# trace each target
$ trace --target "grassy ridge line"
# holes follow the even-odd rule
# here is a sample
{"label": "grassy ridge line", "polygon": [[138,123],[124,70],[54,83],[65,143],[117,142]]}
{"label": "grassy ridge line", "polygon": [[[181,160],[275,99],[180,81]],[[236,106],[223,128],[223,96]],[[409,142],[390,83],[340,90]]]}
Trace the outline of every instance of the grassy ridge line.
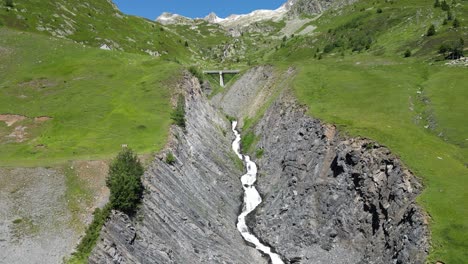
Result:
{"label": "grassy ridge line", "polygon": [[175,34],[165,30],[159,23],[138,17],[126,15],[113,7],[111,1],[103,0],[84,1],[62,0],[52,1],[24,0],[18,1],[14,0],[14,8],[7,8],[0,2],[0,25],[4,25],[24,31],[37,32],[60,37],[65,37],[83,44],[96,47],[106,44],[113,49],[136,53],[144,53],[148,51],[157,52],[167,58],[176,58],[180,61],[184,61],[189,58],[190,54],[183,44],[183,39]]}
{"label": "grassy ridge line", "polygon": [[[59,40],[36,34],[26,33],[0,28],[0,46],[5,52],[0,53],[3,66],[0,72],[0,113],[20,114],[29,117],[48,116],[54,118],[38,126],[28,121],[20,122],[9,128],[5,126],[1,126],[0,149],[1,165],[44,165],[72,159],[85,159],[89,157],[109,157],[120,149],[121,144],[127,144],[140,153],[146,153],[158,150],[164,145],[169,128],[171,108],[170,99],[172,92],[171,88],[181,71],[181,67],[176,64],[146,56],[88,48],[63,40]],[[17,126],[26,126],[28,140],[22,143],[11,142],[6,136]]]}

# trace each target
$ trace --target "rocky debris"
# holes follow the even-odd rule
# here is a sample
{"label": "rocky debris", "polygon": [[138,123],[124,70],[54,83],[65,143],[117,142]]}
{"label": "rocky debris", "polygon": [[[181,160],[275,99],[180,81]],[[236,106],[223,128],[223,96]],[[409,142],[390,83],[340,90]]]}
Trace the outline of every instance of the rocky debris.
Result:
{"label": "rocky debris", "polygon": [[111,50],[111,48],[106,44],[104,44],[100,46],[100,49],[105,50]]}
{"label": "rocky debris", "polygon": [[263,149],[264,153],[262,158],[258,160],[260,175],[257,186],[265,201],[250,220],[250,225],[256,235],[293,263],[424,263],[429,248],[427,224],[423,212],[415,202],[416,196],[422,191],[422,186],[416,179],[389,150],[369,140],[340,138],[335,136],[334,128],[307,116],[305,109],[297,105],[290,96],[284,95],[282,99],[273,104],[264,117],[254,129],[260,139],[256,147]]}
{"label": "rocky debris", "polygon": [[[198,80],[186,77],[183,83],[186,102],[186,131],[174,126],[172,139],[164,153],[157,157],[146,172],[144,178],[146,190],[140,211],[134,220],[115,212],[103,229],[99,240],[89,259],[90,263],[241,263],[267,263],[267,260],[254,249],[246,245],[236,228],[237,216],[241,205],[242,189],[237,176],[242,174],[241,169],[235,166],[235,156],[230,148],[232,137],[229,122],[214,109],[202,93]],[[165,162],[165,153],[171,152],[177,159],[171,165]]]}
{"label": "rocky debris", "polygon": [[450,62],[445,63],[445,65],[451,66],[455,66],[468,67],[468,57],[462,57],[460,58],[455,60],[451,60]]}
{"label": "rocky debris", "polygon": [[289,8],[288,15],[294,17],[298,17],[301,15],[310,15],[319,14],[330,8],[336,8],[356,2],[356,0],[288,0],[287,4],[286,4]]}
{"label": "rocky debris", "polygon": [[52,117],[44,116],[40,116],[38,117],[34,117],[34,122],[38,123],[42,123],[53,119]]}
{"label": "rocky debris", "polygon": [[12,264],[31,263],[61,263],[64,257],[72,251],[79,238],[79,234],[70,225],[72,215],[68,208],[65,197],[66,187],[65,177],[61,172],[54,169],[38,168],[0,168],[0,262]]}

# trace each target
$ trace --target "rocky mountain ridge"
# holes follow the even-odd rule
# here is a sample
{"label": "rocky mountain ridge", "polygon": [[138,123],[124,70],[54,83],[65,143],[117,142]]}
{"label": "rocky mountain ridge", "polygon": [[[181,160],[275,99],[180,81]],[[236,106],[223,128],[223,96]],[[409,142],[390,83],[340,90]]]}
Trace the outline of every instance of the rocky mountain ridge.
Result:
{"label": "rocky mountain ridge", "polygon": [[[303,15],[314,15],[319,14],[328,9],[328,8],[337,7],[354,2],[356,0],[340,0],[336,1],[330,0],[289,0],[277,9],[271,10],[263,9],[259,10],[255,10],[247,14],[233,14],[225,18],[218,17],[216,13],[212,12],[202,19],[210,23],[218,24],[227,28],[240,27],[244,27],[256,22],[269,20],[276,21],[287,18],[294,18]],[[194,23],[199,20],[201,20],[201,18],[192,19],[184,16],[165,12],[158,17],[156,21],[166,25],[169,24],[189,24]]]}

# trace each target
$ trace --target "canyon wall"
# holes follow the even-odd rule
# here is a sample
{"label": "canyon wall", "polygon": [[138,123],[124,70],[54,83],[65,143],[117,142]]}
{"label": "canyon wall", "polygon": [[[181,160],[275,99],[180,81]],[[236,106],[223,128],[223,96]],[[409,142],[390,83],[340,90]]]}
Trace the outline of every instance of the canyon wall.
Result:
{"label": "canyon wall", "polygon": [[[236,84],[209,102],[202,93],[197,80],[186,77],[182,85],[185,92],[187,127],[185,131],[174,126],[169,145],[154,161],[144,175],[146,190],[139,214],[132,219],[121,213],[114,212],[102,231],[100,240],[90,258],[92,263],[267,263],[267,259],[243,241],[236,228],[236,221],[242,205],[242,190],[239,178],[242,168],[231,149],[232,133],[224,112],[239,119],[256,116],[263,109],[262,116],[250,129],[256,135],[255,146],[251,151],[258,154],[255,159],[259,166],[258,189],[264,201],[248,218],[248,224],[255,234],[284,258],[286,263],[424,263],[429,247],[429,236],[425,215],[414,201],[423,188],[420,183],[388,149],[369,140],[340,136],[333,126],[324,124],[306,114],[307,109],[299,104],[289,90],[286,79],[292,78],[294,71],[274,72],[272,67],[257,67],[243,75]],[[167,164],[163,158],[171,151],[176,158],[175,164]]]}

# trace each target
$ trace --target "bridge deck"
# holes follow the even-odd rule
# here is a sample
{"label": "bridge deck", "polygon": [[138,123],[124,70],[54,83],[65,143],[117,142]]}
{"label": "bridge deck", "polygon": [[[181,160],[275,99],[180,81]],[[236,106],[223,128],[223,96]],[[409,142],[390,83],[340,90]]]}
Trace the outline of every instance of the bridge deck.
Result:
{"label": "bridge deck", "polygon": [[202,72],[205,74],[235,74],[240,73],[240,70],[207,70]]}

